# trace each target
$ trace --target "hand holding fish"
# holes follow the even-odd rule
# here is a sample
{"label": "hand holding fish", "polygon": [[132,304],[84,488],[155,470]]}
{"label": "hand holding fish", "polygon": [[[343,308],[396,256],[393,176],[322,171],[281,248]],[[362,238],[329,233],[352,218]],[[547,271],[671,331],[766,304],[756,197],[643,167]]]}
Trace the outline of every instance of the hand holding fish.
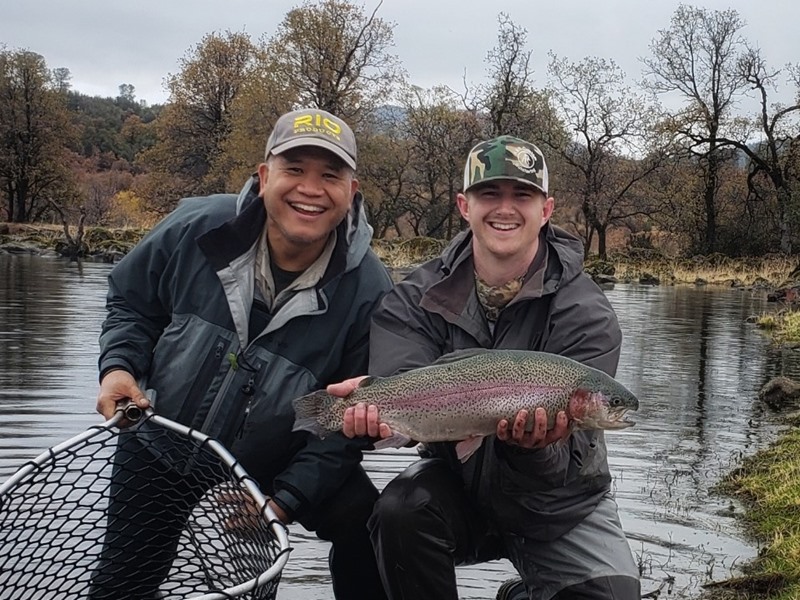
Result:
{"label": "hand holding fish", "polygon": [[542,448],[559,441],[566,440],[571,432],[567,415],[564,411],[559,411],[552,429],[548,430],[548,420],[547,411],[541,407],[537,407],[534,413],[533,425],[530,430],[526,431],[528,420],[528,411],[524,409],[518,412],[513,422],[503,419],[498,423],[496,435],[501,441],[527,449]]}
{"label": "hand holding fish", "polygon": [[[358,403],[349,407],[344,411],[342,432],[349,438],[368,436],[372,438],[389,438],[394,434],[387,424],[379,422],[378,408],[373,404]],[[360,382],[367,376],[360,376],[335,384],[328,385],[326,389],[327,393],[340,398],[344,398],[357,389]]]}

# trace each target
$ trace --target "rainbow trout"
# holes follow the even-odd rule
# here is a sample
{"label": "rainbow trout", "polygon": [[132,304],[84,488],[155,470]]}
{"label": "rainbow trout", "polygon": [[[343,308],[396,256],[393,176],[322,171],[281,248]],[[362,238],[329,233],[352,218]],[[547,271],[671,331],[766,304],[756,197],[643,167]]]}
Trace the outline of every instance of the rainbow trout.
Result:
{"label": "rainbow trout", "polygon": [[538,406],[546,408],[549,428],[553,428],[557,412],[566,411],[572,429],[621,429],[635,424],[625,418],[627,412],[638,409],[638,399],[621,384],[605,373],[560,355],[532,351],[479,349],[458,352],[444,357],[429,366],[386,377],[367,377],[348,397],[340,398],[321,390],[293,400],[296,417],[294,430],[307,430],[321,437],[342,429],[344,409],[359,402],[378,406],[379,419],[393,430],[394,436],[375,442],[375,448],[399,447],[413,440],[419,442],[458,441],[456,452],[463,462],[480,446],[483,437],[494,434],[501,418],[511,422],[522,408],[529,412],[528,431],[532,428],[534,411]]}

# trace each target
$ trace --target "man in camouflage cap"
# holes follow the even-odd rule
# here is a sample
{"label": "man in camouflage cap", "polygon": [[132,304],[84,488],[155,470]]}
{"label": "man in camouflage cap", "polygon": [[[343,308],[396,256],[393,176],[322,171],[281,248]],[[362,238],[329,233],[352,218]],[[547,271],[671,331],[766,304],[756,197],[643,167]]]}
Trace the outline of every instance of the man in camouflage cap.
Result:
{"label": "man in camouflage cap", "polygon": [[[570,431],[568,414],[560,413],[549,429],[543,408],[530,415],[522,410],[512,421],[500,420],[496,432],[462,465],[451,442],[426,444],[421,459],[388,484],[380,496],[369,525],[382,579],[390,599],[457,600],[455,566],[507,557],[522,577],[503,585],[497,598],[635,600],[640,598],[638,571],[618,517],[617,506],[609,491],[611,481],[602,431]],[[370,343],[370,375],[383,376],[427,365],[449,352],[474,348],[532,350],[564,355],[614,375],[620,354],[621,333],[614,311],[604,294],[583,270],[583,246],[577,238],[550,223],[553,207],[544,155],[533,143],[503,135],[476,145],[469,153],[464,170],[464,188],[455,201],[470,230],[456,236],[442,255],[413,271],[386,296],[373,316]],[[391,437],[392,433],[373,406],[357,406],[346,411],[344,433],[349,436]],[[358,379],[328,387],[333,392],[344,396]]]}

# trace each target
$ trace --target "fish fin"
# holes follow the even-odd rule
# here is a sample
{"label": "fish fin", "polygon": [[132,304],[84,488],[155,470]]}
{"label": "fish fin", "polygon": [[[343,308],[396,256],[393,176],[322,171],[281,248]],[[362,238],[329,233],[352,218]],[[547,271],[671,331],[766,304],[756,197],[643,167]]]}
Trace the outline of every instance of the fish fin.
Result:
{"label": "fish fin", "polygon": [[458,361],[463,359],[481,355],[493,351],[485,348],[470,348],[468,349],[464,349],[458,350],[442,355],[430,365],[446,364]]}
{"label": "fish fin", "polygon": [[401,433],[394,430],[390,437],[380,439],[374,443],[374,448],[377,450],[385,448],[399,448],[405,446],[411,442],[411,438],[407,435]]}
{"label": "fish fin", "polygon": [[457,443],[455,447],[457,458],[463,463],[467,461],[481,446],[485,436],[477,435],[468,438]]}
{"label": "fish fin", "polygon": [[362,388],[367,387],[371,385],[381,378],[374,376],[365,376],[358,384],[358,388]]}
{"label": "fish fin", "polygon": [[322,438],[332,431],[324,426],[319,422],[320,417],[329,412],[338,398],[329,394],[325,390],[320,390],[294,399],[292,402],[295,412],[295,419],[293,431],[308,431]]}
{"label": "fish fin", "polygon": [[297,418],[294,423],[292,431],[307,431],[322,439],[323,439],[332,432],[318,423],[317,418],[309,417],[307,418]]}

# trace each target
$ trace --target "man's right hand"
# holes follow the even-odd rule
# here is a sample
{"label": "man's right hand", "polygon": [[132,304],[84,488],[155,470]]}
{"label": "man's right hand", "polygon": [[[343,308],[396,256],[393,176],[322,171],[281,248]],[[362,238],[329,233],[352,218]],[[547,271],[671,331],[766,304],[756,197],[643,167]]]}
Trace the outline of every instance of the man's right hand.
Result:
{"label": "man's right hand", "polygon": [[[100,384],[100,389],[97,400],[96,409],[107,420],[112,418],[121,402],[131,400],[141,409],[149,408],[150,403],[138,386],[133,376],[125,370],[118,369],[107,372]],[[119,426],[124,427],[131,424],[124,420]]]}
{"label": "man's right hand", "polygon": [[344,415],[342,432],[349,438],[367,436],[373,438],[387,438],[392,436],[392,429],[386,424],[380,422],[377,406],[359,403],[346,409]]}
{"label": "man's right hand", "polygon": [[[349,438],[368,436],[372,438],[387,438],[392,436],[392,430],[386,423],[380,423],[377,406],[359,403],[350,407],[345,410],[342,432]],[[344,398],[354,391],[365,376],[348,379],[340,383],[328,385],[326,390],[329,394]]]}

